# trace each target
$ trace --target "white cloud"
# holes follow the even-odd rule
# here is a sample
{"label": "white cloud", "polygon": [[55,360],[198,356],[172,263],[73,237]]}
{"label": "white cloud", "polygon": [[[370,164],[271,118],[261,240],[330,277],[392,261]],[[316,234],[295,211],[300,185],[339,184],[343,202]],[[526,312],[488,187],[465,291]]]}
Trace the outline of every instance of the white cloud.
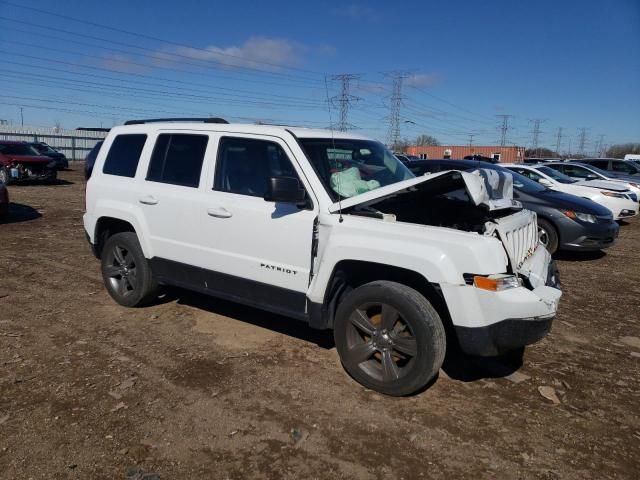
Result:
{"label": "white cloud", "polygon": [[427,74],[413,74],[405,79],[405,84],[412,87],[419,88],[423,88],[427,87],[432,86],[437,83],[441,80],[441,75],[436,73],[429,73]]}
{"label": "white cloud", "polygon": [[334,9],[333,12],[335,15],[346,17],[358,20],[377,21],[381,19],[382,17],[379,12],[365,5],[353,3],[340,7]]}
{"label": "white cloud", "polygon": [[109,54],[104,56],[98,61],[98,65],[103,68],[117,72],[126,73],[141,73],[149,70],[145,66],[138,63],[124,55],[116,54]]}
{"label": "white cloud", "polygon": [[239,46],[220,47],[211,45],[201,49],[186,47],[176,47],[159,51],[156,56],[160,62],[169,62],[173,61],[180,62],[184,56],[194,60],[211,61],[222,64],[224,68],[232,69],[241,68],[253,68],[263,70],[274,70],[299,64],[301,55],[305,49],[301,44],[284,39],[261,37],[256,36],[248,39]]}

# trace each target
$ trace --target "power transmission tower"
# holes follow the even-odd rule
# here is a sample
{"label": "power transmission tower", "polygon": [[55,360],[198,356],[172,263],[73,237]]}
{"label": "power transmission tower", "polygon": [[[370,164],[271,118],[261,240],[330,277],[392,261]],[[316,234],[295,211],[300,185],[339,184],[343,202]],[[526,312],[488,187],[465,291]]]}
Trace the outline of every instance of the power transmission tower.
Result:
{"label": "power transmission tower", "polygon": [[578,152],[581,156],[582,155],[584,154],[584,150],[586,142],[586,132],[587,128],[583,127],[579,129],[580,133],[579,134],[579,138],[578,143],[579,141]]}
{"label": "power transmission tower", "polygon": [[510,117],[511,119],[512,115],[502,114],[500,114],[495,116],[502,119],[502,123],[500,127],[499,127],[501,131],[500,146],[504,147],[506,145],[507,141],[507,133],[510,128],[508,123]]}
{"label": "power transmission tower", "polygon": [[403,80],[409,76],[404,73],[395,72],[390,75],[393,81],[392,88],[392,92],[390,100],[390,115],[389,138],[390,145],[395,146],[399,144],[400,138],[400,116],[402,101],[402,90]]}
{"label": "power transmission tower", "polygon": [[340,113],[338,125],[338,129],[341,131],[346,131],[354,126],[348,123],[348,114],[350,106],[353,102],[360,99],[350,94],[350,83],[354,80],[361,78],[357,75],[351,74],[340,74],[332,77],[333,80],[339,80],[341,83],[341,93],[338,95],[331,98],[330,100],[334,103],[338,104]]}
{"label": "power transmission tower", "polygon": [[606,135],[602,134],[600,134],[597,142],[595,148],[595,155],[598,156],[603,156],[604,154],[604,139]]}
{"label": "power transmission tower", "polygon": [[536,158],[537,157],[539,156],[538,146],[539,144],[539,139],[541,131],[540,130],[540,125],[546,120],[540,119],[534,119],[533,121],[534,125],[532,133],[533,136],[532,141],[532,150],[534,150]]}
{"label": "power transmission tower", "polygon": [[562,137],[563,127],[558,127],[558,130],[556,136],[556,148],[555,150],[556,154],[559,154],[561,143]]}

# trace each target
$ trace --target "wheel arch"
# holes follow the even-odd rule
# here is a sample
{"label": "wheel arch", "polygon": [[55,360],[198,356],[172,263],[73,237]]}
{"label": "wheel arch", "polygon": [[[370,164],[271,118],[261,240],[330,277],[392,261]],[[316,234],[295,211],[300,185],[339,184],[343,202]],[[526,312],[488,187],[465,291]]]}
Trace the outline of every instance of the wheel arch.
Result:
{"label": "wheel arch", "polygon": [[322,304],[312,304],[310,311],[310,325],[315,328],[333,328],[336,311],[340,302],[349,291],[367,283],[378,280],[384,280],[391,281],[405,285],[421,293],[433,306],[439,314],[446,330],[451,323],[449,311],[438,283],[431,282],[424,276],[416,271],[396,266],[368,261],[356,260],[340,260],[334,267],[325,291]]}
{"label": "wheel arch", "polygon": [[[101,258],[103,248],[108,238],[118,233],[127,232],[132,232],[138,235],[139,241],[141,240],[136,229],[132,223],[126,220],[119,218],[104,216],[99,218],[96,223],[94,237],[94,247],[93,249],[96,257]],[[144,247],[141,242],[142,249],[144,253]]]}

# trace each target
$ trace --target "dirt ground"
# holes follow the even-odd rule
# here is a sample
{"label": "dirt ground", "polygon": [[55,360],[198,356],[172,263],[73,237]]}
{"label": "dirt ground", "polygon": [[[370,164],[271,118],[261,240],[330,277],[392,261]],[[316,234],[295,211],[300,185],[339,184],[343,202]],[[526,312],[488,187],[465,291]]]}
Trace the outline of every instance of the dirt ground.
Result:
{"label": "dirt ground", "polygon": [[[11,219],[0,227],[0,479],[117,479],[136,478],[189,479],[321,479],[508,478],[573,479],[638,478],[640,470],[640,220],[622,226],[618,243],[605,254],[560,256],[559,262],[565,293],[551,336],[525,350],[522,366],[450,355],[436,382],[421,394],[406,398],[388,398],[362,388],[343,372],[329,333],[315,331],[296,321],[182,291],[157,306],[131,310],[116,305],[103,289],[98,263],[89,252],[82,226],[84,184],[80,166],[61,173],[62,184],[11,186]],[[558,404],[544,397],[538,388],[552,387]]]}

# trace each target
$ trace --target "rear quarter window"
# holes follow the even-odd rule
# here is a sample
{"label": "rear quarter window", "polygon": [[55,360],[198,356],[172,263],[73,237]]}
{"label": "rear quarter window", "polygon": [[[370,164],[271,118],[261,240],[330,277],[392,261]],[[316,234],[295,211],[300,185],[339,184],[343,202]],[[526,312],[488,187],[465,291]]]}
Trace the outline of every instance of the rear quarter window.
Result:
{"label": "rear quarter window", "polygon": [[144,147],[146,141],[147,135],[143,134],[124,134],[116,136],[112,143],[104,163],[103,169],[103,173],[113,175],[133,178],[135,176],[141,153]]}

